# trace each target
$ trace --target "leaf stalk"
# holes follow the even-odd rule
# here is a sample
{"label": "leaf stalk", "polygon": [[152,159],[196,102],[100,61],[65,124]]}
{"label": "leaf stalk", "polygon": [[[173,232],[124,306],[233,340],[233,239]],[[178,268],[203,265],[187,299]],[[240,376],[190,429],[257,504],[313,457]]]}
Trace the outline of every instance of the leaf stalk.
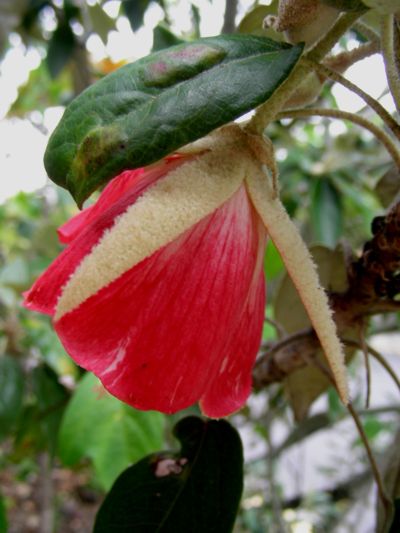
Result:
{"label": "leaf stalk", "polygon": [[382,50],[386,73],[389,87],[398,112],[400,113],[400,85],[399,70],[396,63],[396,57],[394,47],[394,14],[384,15],[383,14],[381,22],[381,30]]}

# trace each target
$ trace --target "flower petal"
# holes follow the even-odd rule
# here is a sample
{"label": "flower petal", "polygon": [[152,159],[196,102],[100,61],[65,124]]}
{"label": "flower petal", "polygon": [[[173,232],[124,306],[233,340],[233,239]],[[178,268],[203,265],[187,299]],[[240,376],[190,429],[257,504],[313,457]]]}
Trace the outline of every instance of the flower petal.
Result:
{"label": "flower petal", "polygon": [[102,237],[95,247],[84,257],[63,288],[62,293],[57,303],[55,315],[56,320],[66,313],[73,310],[86,300],[117,279],[134,266],[167,244],[173,241],[208,215],[212,213],[236,193],[243,183],[249,162],[232,150],[227,160],[221,159],[225,153],[217,150],[204,154],[193,160],[181,165],[149,188],[120,216],[115,218],[115,224]]}
{"label": "flower petal", "polygon": [[[71,226],[67,231],[71,243],[37,280],[30,290],[24,292],[24,306],[32,310],[52,315],[54,314],[57,301],[66,283],[83,259],[99,241],[106,230],[113,226],[116,218],[127,210],[147,188],[166,173],[175,169],[185,162],[187,158],[171,158],[166,162],[162,162],[156,168],[151,168],[140,175],[138,171],[134,171],[134,176],[130,176],[128,171],[113,179],[114,184],[106,194],[99,207],[95,204],[86,216],[86,210],[75,217],[71,221]],[[132,189],[123,192],[129,182]],[[122,178],[121,186],[117,183]]]}
{"label": "flower petal", "polygon": [[261,271],[252,286],[237,329],[231,337],[230,343],[226,348],[226,354],[209,388],[202,397],[200,403],[202,412],[211,418],[220,418],[241,408],[251,393],[252,379],[251,374],[256,355],[259,349],[265,314],[265,284],[264,273]]}
{"label": "flower petal", "polygon": [[[243,380],[237,391],[229,395],[218,415],[225,415],[239,407],[248,394],[250,382],[242,367],[249,372],[255,358],[261,333],[259,315],[255,319],[256,325],[251,328],[250,339],[245,340],[250,319],[247,315],[255,309],[263,314],[264,296],[260,272],[265,239],[265,232],[247,196],[246,188],[242,186],[231,199],[177,238],[142,261],[55,322],[55,327],[68,353],[82,366],[98,375],[107,389],[117,397],[139,409],[154,409],[169,413],[175,412],[197,402],[207,390],[203,405],[210,406],[210,412],[215,412],[215,383],[218,388],[221,379],[218,374],[228,356],[227,373],[232,384],[237,385],[237,378]],[[242,362],[232,364],[231,358],[236,356],[235,345],[237,338]]]}
{"label": "flower petal", "polygon": [[135,185],[138,180],[143,175],[144,169],[143,168],[132,171],[126,171],[115,178],[105,187],[96,203],[86,208],[70,219],[57,230],[60,242],[67,244],[74,240],[79,233],[87,226],[90,221],[97,217],[111,205],[115,203],[125,192]]}

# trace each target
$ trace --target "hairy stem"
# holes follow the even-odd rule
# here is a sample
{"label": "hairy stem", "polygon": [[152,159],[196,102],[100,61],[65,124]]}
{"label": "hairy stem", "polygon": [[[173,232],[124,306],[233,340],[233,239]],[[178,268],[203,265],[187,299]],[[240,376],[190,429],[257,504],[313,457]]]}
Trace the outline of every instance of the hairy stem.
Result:
{"label": "hairy stem", "polygon": [[[390,501],[386,494],[384,487],[383,481],[367,437],[360,419],[351,402],[348,402],[346,407],[350,415],[353,419],[367,454],[371,469],[378,489],[378,494],[386,511],[390,505]],[[335,381],[329,368],[325,367],[321,362],[315,360],[314,363],[317,367],[321,369],[335,387],[337,388]]]}
{"label": "hairy stem", "polygon": [[360,21],[358,21],[353,25],[353,29],[357,31],[370,41],[380,43],[380,37],[378,33],[377,33],[369,26]]}
{"label": "hairy stem", "polygon": [[333,26],[320,41],[319,41],[307,52],[306,57],[311,60],[315,61],[319,61],[323,59],[333,47],[342,35],[352,27],[361,14],[359,13],[350,13],[342,14]]}
{"label": "hairy stem", "polygon": [[390,137],[381,129],[368,120],[358,115],[348,112],[334,109],[316,108],[309,108],[305,109],[295,109],[279,113],[277,117],[278,119],[287,118],[305,118],[311,116],[317,116],[335,118],[350,121],[368,130],[382,143],[392,158],[397,167],[400,169],[400,152]]}
{"label": "hairy stem", "polygon": [[371,386],[371,371],[368,346],[367,346],[365,338],[365,332],[364,325],[365,324],[361,323],[358,332],[360,347],[364,357],[365,368],[366,374],[366,394],[365,407],[367,410],[370,404]]}
{"label": "hairy stem", "polygon": [[[283,109],[285,104],[292,94],[305,80],[312,69],[304,62],[299,62],[288,77],[282,84],[264,104],[260,106],[253,117],[246,126],[246,130],[252,133],[262,134],[265,128],[275,119],[277,114]],[[321,61],[332,48],[338,40],[354,23],[361,14],[349,13],[341,16],[335,24],[319,42],[311,48],[305,56],[314,61]]]}
{"label": "hairy stem", "polygon": [[342,72],[348,68],[355,63],[373,55],[380,51],[380,42],[373,41],[359,46],[349,51],[344,51],[337,54],[333,56],[329,56],[325,59],[323,64],[331,68],[336,71]]}
{"label": "hairy stem", "polygon": [[305,60],[309,65],[314,67],[315,70],[321,74],[340,84],[356,94],[366,102],[379,116],[396,137],[400,141],[400,126],[388,112],[380,103],[357,86],[335,71],[324,65],[313,61]]}
{"label": "hairy stem", "polygon": [[396,64],[396,60],[394,48],[394,15],[383,15],[381,23],[381,28],[382,50],[386,73],[389,87],[398,112],[400,112],[400,85],[399,72]]}

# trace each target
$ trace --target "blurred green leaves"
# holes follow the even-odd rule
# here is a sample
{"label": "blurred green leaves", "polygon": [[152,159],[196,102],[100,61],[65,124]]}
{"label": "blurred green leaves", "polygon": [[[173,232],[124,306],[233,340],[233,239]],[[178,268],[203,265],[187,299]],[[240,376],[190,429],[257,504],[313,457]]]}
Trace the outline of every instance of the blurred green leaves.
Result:
{"label": "blurred green leaves", "polygon": [[8,355],[4,355],[0,357],[0,440],[4,439],[16,426],[21,414],[24,389],[24,379],[22,370],[18,361],[14,358]]}
{"label": "blurred green leaves", "polygon": [[166,26],[162,24],[158,24],[153,31],[153,42],[152,53],[184,42],[182,39],[178,37],[169,30]]}
{"label": "blurred green leaves", "polygon": [[1,494],[0,495],[0,533],[7,533],[8,527],[6,512],[6,510],[4,500]]}
{"label": "blurred green leaves", "polygon": [[66,22],[59,25],[53,34],[49,43],[46,60],[49,71],[52,77],[56,78],[60,73],[72,57],[75,46],[75,37],[69,24]]}
{"label": "blurred green leaves", "polygon": [[144,15],[150,3],[150,0],[124,0],[122,3],[122,8],[129,21],[133,31],[136,31],[142,26],[143,22]]}
{"label": "blurred green leaves", "polygon": [[92,460],[98,482],[104,489],[108,489],[119,474],[129,465],[155,449],[162,447],[164,430],[164,416],[159,413],[138,411],[121,402],[107,393],[94,375],[87,373],[80,382],[69,404],[62,422],[59,438],[59,454],[65,465],[74,466],[85,457]]}
{"label": "blurred green leaves", "polygon": [[343,212],[341,196],[333,183],[326,177],[322,176],[316,180],[312,194],[311,221],[317,241],[324,245],[334,247],[342,233],[343,225]]}

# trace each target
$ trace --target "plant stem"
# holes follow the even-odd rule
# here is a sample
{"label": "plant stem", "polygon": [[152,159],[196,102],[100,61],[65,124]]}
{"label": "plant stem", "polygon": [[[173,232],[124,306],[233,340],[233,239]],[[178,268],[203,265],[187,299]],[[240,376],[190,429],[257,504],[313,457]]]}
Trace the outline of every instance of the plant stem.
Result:
{"label": "plant stem", "polygon": [[358,61],[362,60],[375,54],[380,51],[380,42],[373,41],[359,46],[351,51],[345,51],[341,52],[336,55],[327,57],[325,61],[324,60],[324,65],[331,68],[336,71],[342,72]]}
{"label": "plant stem", "polygon": [[320,41],[319,41],[307,52],[306,57],[311,60],[316,61],[320,61],[328,54],[341,36],[353,26],[356,20],[360,17],[361,13],[346,13],[341,15],[333,26]]}
{"label": "plant stem", "polygon": [[366,102],[379,116],[396,137],[400,141],[400,124],[396,122],[396,121],[380,103],[357,86],[348,80],[343,76],[337,72],[322,64],[310,61],[306,59],[306,61],[309,65],[314,67],[315,71],[320,73],[345,87],[356,94]]}
{"label": "plant stem", "polygon": [[383,15],[381,23],[381,28],[382,50],[386,73],[389,87],[398,112],[400,112],[400,85],[399,72],[396,63],[396,59],[394,49],[394,15]]}
{"label": "plant stem", "polygon": [[289,76],[264,104],[259,107],[254,115],[245,128],[249,133],[262,134],[265,129],[272,121],[276,119],[277,114],[283,109],[285,104],[297,87],[302,84],[311,70],[302,63],[298,63]]}
{"label": "plant stem", "polygon": [[374,457],[362,424],[358,415],[350,402],[346,407],[354,421],[358,431],[361,439],[364,445],[375,480],[377,485],[379,496],[386,511],[390,503],[385,491],[383,483],[377,464]]}
{"label": "plant stem", "polygon": [[378,33],[377,33],[370,27],[360,21],[358,21],[354,24],[353,29],[354,29],[366,37],[369,41],[373,42],[377,42],[380,43],[380,37]]}
{"label": "plant stem", "polygon": [[[400,392],[400,380],[394,370],[386,360],[381,353],[380,353],[367,343],[366,342],[365,346],[371,356],[375,358],[385,369],[391,377],[399,390]],[[348,339],[342,339],[343,343],[347,346],[353,346],[359,348],[361,347],[358,342]]]}
{"label": "plant stem", "polygon": [[54,529],[54,496],[53,483],[51,475],[52,470],[52,461],[48,453],[44,453],[39,456],[40,476],[41,499],[40,520],[40,529],[41,533],[52,533]]}
{"label": "plant stem", "polygon": [[[346,407],[348,412],[353,419],[366,451],[370,465],[378,490],[379,496],[386,512],[390,504],[390,501],[386,493],[384,486],[383,481],[369,443],[360,419],[351,402],[347,402]],[[334,387],[337,389],[337,386],[330,370],[322,362],[315,360],[314,363],[317,367],[321,369],[328,378]]]}
{"label": "plant stem", "polygon": [[285,330],[282,326],[281,324],[269,317],[265,316],[264,321],[266,323],[267,323],[272,326],[275,330],[278,338],[280,339],[284,338],[287,334]]}
{"label": "plant stem", "polygon": [[369,357],[369,352],[367,344],[365,338],[365,330],[363,322],[359,328],[358,334],[359,338],[360,347],[364,357],[365,368],[366,372],[366,393],[365,408],[368,409],[370,404],[371,386],[371,369]]}
{"label": "plant stem", "polygon": [[396,373],[386,360],[378,351],[371,347],[372,346],[367,345],[367,348],[369,352],[385,369],[391,377],[397,386],[400,392],[400,381]]}
{"label": "plant stem", "polygon": [[348,112],[334,109],[316,108],[308,108],[306,109],[295,109],[279,113],[276,119],[289,118],[300,118],[312,116],[322,116],[350,121],[368,130],[382,143],[392,158],[397,167],[400,169],[400,153],[393,141],[383,130],[376,126],[370,121],[358,115]]}
{"label": "plant stem", "polygon": [[[251,133],[262,134],[266,127],[275,119],[277,114],[283,109],[285,104],[295,90],[304,82],[311,70],[309,65],[304,62],[299,62],[288,77],[266,102],[258,108],[255,114],[246,126],[245,129]],[[338,40],[354,23],[360,15],[360,13],[348,13],[340,16],[338,20],[322,39],[303,56],[313,61],[321,61],[332,48]]]}
{"label": "plant stem", "polygon": [[238,0],[226,0],[225,10],[224,17],[224,21],[221,33],[233,33],[235,30],[235,20],[237,12]]}

